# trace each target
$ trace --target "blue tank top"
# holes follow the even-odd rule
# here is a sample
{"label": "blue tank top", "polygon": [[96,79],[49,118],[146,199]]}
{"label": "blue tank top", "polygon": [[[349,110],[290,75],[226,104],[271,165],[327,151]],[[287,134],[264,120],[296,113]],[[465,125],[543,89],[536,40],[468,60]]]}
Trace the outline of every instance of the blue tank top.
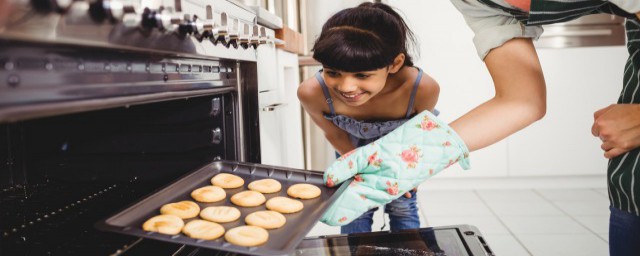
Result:
{"label": "blue tank top", "polygon": [[356,148],[370,143],[394,130],[412,117],[412,113],[416,92],[423,73],[421,69],[416,67],[419,71],[418,75],[414,83],[405,118],[401,119],[371,122],[358,120],[348,116],[337,114],[336,115],[332,100],[327,86],[321,75],[322,69],[315,74],[318,81],[319,81],[331,112],[330,114],[324,114],[324,117],[329,120],[335,125],[348,133],[352,143]]}

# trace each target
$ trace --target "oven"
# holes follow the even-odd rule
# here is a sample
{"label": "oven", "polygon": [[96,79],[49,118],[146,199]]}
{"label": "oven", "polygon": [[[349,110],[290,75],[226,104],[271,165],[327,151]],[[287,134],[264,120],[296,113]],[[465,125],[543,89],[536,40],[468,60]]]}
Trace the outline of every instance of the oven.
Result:
{"label": "oven", "polygon": [[[235,255],[225,252],[102,231],[95,228],[98,223],[199,168],[215,161],[261,163],[258,93],[258,51],[275,45],[274,30],[260,24],[259,10],[231,0],[0,0],[0,255]],[[308,238],[300,243],[294,253],[300,255],[493,255],[478,230],[468,226],[421,228],[401,233],[378,232],[362,234]],[[259,59],[263,67],[276,61],[263,56]]]}
{"label": "oven", "polygon": [[255,13],[249,8],[233,1],[219,0],[196,1],[184,0],[159,1],[105,0],[10,0],[0,3],[0,142],[0,255],[169,255],[184,252],[184,246],[95,230],[95,223],[189,172],[217,159],[260,163],[256,51],[260,45],[272,44],[271,30],[257,24]]}

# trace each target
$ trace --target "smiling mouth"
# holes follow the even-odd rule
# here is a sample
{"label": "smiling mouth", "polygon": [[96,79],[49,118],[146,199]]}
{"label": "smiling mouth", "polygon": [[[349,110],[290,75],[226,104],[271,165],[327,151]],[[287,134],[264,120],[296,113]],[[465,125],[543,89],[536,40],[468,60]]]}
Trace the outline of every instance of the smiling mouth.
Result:
{"label": "smiling mouth", "polygon": [[360,98],[361,96],[365,94],[365,92],[357,93],[354,94],[354,93],[349,94],[340,92],[341,96],[349,100],[356,100]]}

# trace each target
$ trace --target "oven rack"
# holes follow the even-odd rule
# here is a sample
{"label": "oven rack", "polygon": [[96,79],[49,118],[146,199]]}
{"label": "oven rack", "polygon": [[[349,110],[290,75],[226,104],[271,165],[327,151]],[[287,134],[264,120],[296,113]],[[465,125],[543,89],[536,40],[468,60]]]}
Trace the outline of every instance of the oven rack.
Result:
{"label": "oven rack", "polygon": [[[57,181],[48,181],[40,184],[16,185],[0,189],[1,193],[0,208],[0,218],[4,220],[0,226],[0,234],[2,242],[2,251],[10,255],[36,255],[57,254],[74,255],[117,254],[118,250],[134,245],[137,238],[113,234],[96,230],[93,226],[96,220],[101,218],[122,207],[123,203],[134,200],[146,194],[161,184],[145,184],[134,178],[128,181],[117,183],[100,184],[92,183],[69,183]],[[162,248],[171,250],[172,245],[154,245],[154,247]]]}

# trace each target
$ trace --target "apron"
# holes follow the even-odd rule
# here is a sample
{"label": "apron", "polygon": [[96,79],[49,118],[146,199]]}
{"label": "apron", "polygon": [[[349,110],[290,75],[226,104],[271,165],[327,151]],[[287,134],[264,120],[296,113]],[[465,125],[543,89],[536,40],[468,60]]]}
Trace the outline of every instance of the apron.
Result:
{"label": "apron", "polygon": [[[622,89],[617,104],[640,104],[640,85],[639,81],[640,71],[640,22],[634,14],[625,11],[608,1],[596,0],[578,0],[563,2],[548,0],[531,0],[531,9],[529,13],[501,6],[489,0],[477,0],[480,2],[491,7],[502,10],[512,15],[524,25],[542,25],[563,22],[575,19],[585,15],[600,13],[608,13],[627,18],[625,25],[629,57],[626,62]],[[609,162],[607,176],[610,201],[612,206],[640,217],[640,164],[638,164],[640,157],[640,147],[608,161]]]}

